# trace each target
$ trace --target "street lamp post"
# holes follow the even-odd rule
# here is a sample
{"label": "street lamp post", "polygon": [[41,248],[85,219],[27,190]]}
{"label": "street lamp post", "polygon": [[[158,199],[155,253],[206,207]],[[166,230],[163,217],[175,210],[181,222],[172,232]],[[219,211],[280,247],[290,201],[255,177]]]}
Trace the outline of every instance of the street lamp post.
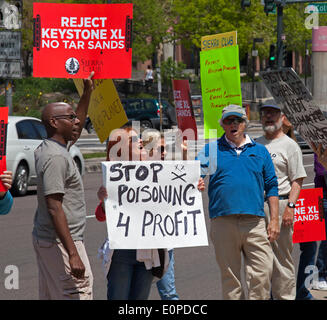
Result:
{"label": "street lamp post", "polygon": [[283,7],[285,3],[283,2],[281,2],[281,3],[277,5],[277,67],[278,69],[282,68],[283,58],[283,42],[282,38],[283,32]]}
{"label": "street lamp post", "polygon": [[310,39],[306,39],[305,42],[305,86],[307,86],[307,79],[308,63],[309,52],[308,45],[310,43],[312,43],[312,40]]}
{"label": "street lamp post", "polygon": [[255,88],[254,84],[255,74],[255,62],[257,55],[258,55],[256,50],[255,49],[255,43],[261,43],[263,42],[263,38],[253,38],[252,55],[252,100],[254,103],[255,99]]}

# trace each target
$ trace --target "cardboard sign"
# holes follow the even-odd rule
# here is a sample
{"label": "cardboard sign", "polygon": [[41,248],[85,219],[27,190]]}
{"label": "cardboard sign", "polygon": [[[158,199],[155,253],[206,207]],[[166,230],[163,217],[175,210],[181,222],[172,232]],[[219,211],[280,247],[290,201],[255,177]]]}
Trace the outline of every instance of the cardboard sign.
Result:
{"label": "cardboard sign", "polygon": [[212,35],[208,35],[201,38],[201,50],[207,50],[216,49],[228,46],[232,46],[237,45],[237,31],[233,31],[231,32],[223,33]]}
{"label": "cardboard sign", "polygon": [[308,89],[304,85],[300,78],[292,68],[284,68],[280,70],[269,71],[260,73],[261,77],[277,103],[281,105],[282,110],[288,119],[299,133],[308,143],[312,142],[317,145],[321,143],[325,150],[327,147],[327,121],[320,109],[315,103]]}
{"label": "cardboard sign", "polygon": [[33,3],[34,30],[33,69],[33,77],[81,78],[87,78],[91,71],[95,71],[94,79],[99,78],[109,79],[118,78],[131,78],[131,60],[132,56],[131,41],[132,37],[131,28],[133,15],[132,4],[77,4]]}
{"label": "cardboard sign", "polygon": [[[109,136],[112,130],[119,128],[129,121],[125,112],[114,84],[111,79],[101,80],[94,80],[95,88],[91,96],[88,112],[89,117],[101,143],[103,143]],[[83,79],[74,79],[74,83],[81,97],[83,91]]]}
{"label": "cardboard sign", "polygon": [[298,200],[296,204],[294,219],[294,224],[293,243],[316,241],[326,240],[325,221],[322,202],[323,196],[323,192],[322,188],[314,188],[312,189],[302,189],[299,196]]}
{"label": "cardboard sign", "polygon": [[183,133],[187,130],[193,133],[190,139],[197,140],[197,128],[193,110],[189,82],[188,80],[172,80],[173,87],[174,101],[176,109],[176,113],[178,125],[178,127]]}
{"label": "cardboard sign", "polygon": [[103,184],[107,189],[109,198],[105,202],[107,226],[110,248],[115,249],[144,249],[207,246],[208,242],[202,200],[202,195],[197,186],[200,175],[200,166],[199,161],[128,161],[122,162],[111,161],[102,163],[103,177]]}
{"label": "cardboard sign", "polygon": [[238,46],[231,46],[213,50],[200,51],[201,79],[202,96],[204,119],[204,138],[207,139],[220,137],[223,133],[223,130],[219,123],[223,108],[230,104],[234,104],[242,106],[242,100],[239,63],[239,51]]}
{"label": "cardboard sign", "polygon": [[[6,163],[6,153],[7,135],[8,115],[8,107],[0,107],[0,174],[7,170]],[[6,191],[7,190],[4,186],[0,179],[0,192]]]}

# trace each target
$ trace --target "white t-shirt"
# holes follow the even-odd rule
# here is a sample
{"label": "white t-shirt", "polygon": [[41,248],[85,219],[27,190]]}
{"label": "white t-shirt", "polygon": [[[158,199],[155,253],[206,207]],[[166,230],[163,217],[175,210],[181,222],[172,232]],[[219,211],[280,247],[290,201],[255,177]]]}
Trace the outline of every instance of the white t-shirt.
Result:
{"label": "white t-shirt", "polygon": [[232,148],[236,151],[237,155],[240,155],[241,151],[242,153],[242,148],[247,144],[252,142],[250,138],[246,133],[245,135],[245,139],[243,143],[238,147],[230,140],[226,137],[226,134],[225,137],[226,141],[228,142],[231,147]]}
{"label": "white t-shirt", "polygon": [[145,80],[152,80],[153,78],[153,70],[149,69],[146,70]]}
{"label": "white t-shirt", "polygon": [[307,176],[303,165],[302,154],[301,150],[297,143],[292,139],[286,135],[281,136],[283,137],[271,140],[266,139],[264,136],[258,138],[255,142],[265,145],[269,152],[271,156],[274,166],[277,178],[278,178],[278,184],[279,196],[288,195],[291,189],[291,183],[295,180],[300,178],[304,178]]}

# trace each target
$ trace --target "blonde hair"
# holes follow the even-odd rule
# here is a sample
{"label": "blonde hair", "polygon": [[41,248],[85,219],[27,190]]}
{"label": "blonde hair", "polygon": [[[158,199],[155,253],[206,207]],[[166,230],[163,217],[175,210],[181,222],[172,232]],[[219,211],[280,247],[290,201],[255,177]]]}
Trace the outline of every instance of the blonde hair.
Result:
{"label": "blonde hair", "polygon": [[144,147],[147,149],[150,147],[145,147],[150,143],[152,147],[153,146],[160,142],[161,136],[161,135],[159,131],[157,130],[149,129],[142,131],[142,139]]}

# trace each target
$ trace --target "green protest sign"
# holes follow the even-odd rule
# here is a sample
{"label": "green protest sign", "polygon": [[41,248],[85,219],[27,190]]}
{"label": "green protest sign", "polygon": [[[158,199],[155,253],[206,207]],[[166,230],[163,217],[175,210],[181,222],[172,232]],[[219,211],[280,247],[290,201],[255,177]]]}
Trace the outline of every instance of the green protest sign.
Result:
{"label": "green protest sign", "polygon": [[222,109],[229,104],[236,104],[242,106],[241,86],[240,79],[239,56],[239,50],[237,45],[217,49],[200,52],[201,82],[204,119],[204,139],[216,138],[222,136],[223,130],[219,124],[219,120],[221,117]]}

